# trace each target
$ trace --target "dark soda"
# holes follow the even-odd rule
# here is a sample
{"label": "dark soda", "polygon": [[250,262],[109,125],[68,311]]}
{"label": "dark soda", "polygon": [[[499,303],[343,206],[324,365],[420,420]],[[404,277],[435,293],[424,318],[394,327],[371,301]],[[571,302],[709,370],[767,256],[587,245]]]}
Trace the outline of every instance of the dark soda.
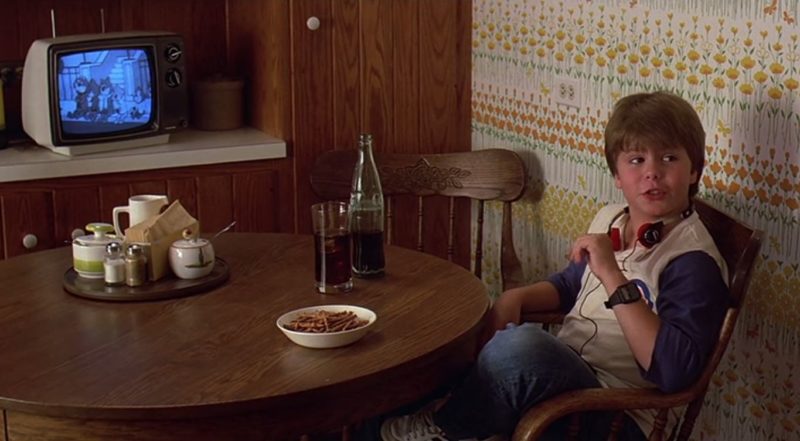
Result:
{"label": "dark soda", "polygon": [[330,286],[334,287],[345,284],[351,280],[351,236],[347,234],[324,237],[318,234],[314,234],[315,250],[315,275],[318,285],[323,287]]}
{"label": "dark soda", "polygon": [[353,271],[357,277],[366,278],[383,276],[385,265],[383,245],[383,231],[363,231],[361,232],[353,232]]}

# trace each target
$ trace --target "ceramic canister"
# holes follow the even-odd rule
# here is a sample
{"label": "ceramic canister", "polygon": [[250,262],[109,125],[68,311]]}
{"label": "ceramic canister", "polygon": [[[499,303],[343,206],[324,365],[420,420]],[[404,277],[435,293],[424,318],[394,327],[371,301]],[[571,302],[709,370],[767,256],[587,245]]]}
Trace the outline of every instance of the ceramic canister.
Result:
{"label": "ceramic canister", "polygon": [[172,243],[169,252],[169,260],[171,268],[177,277],[184,279],[194,279],[206,276],[212,271],[215,261],[215,255],[213,247],[210,241],[202,238],[191,238],[176,241]]}
{"label": "ceramic canister", "polygon": [[113,225],[106,223],[91,223],[86,226],[86,230],[94,234],[77,237],[72,241],[73,261],[73,266],[78,275],[85,278],[93,278],[104,279],[104,260],[106,245],[111,242],[121,242],[121,240],[108,234],[114,231]]}

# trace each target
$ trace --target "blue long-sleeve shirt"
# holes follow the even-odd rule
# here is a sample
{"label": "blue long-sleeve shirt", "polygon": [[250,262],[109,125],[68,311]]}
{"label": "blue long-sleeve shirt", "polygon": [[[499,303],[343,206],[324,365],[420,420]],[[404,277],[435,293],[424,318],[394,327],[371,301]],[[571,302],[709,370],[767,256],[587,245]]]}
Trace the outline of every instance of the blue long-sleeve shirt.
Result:
{"label": "blue long-sleeve shirt", "polygon": [[[718,339],[718,334],[730,300],[727,286],[714,259],[703,251],[692,251],[679,256],[669,263],[659,277],[659,295],[656,302],[656,310],[661,321],[649,370],[640,369],[643,378],[666,392],[673,392],[684,388],[699,377]],[[561,308],[565,313],[574,306],[580,290],[586,263],[570,263],[564,270],[547,278],[558,290]]]}

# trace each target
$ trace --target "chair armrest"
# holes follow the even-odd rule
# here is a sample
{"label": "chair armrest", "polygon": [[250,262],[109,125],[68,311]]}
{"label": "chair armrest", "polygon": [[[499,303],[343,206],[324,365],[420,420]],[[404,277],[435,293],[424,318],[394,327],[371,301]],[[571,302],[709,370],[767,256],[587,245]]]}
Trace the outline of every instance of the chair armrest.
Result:
{"label": "chair armrest", "polygon": [[534,406],[524,413],[513,434],[512,441],[528,441],[537,440],[551,424],[563,417],[573,413],[593,410],[616,411],[635,409],[656,409],[677,407],[689,403],[694,395],[689,391],[684,391],[672,394],[666,394],[655,389],[623,388],[593,388],[572,391],[560,394],[546,401]]}
{"label": "chair armrest", "polygon": [[545,324],[562,324],[565,314],[559,311],[540,311],[538,312],[533,312],[523,313],[521,318],[522,322],[533,322]]}

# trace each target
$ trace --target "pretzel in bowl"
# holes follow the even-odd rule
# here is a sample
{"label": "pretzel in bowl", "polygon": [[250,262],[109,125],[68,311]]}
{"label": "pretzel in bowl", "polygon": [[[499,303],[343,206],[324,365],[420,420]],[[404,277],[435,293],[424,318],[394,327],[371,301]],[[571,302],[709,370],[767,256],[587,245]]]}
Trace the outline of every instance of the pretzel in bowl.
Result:
{"label": "pretzel in bowl", "polygon": [[337,332],[355,329],[366,325],[369,321],[360,319],[354,312],[350,311],[333,312],[322,310],[317,311],[302,313],[289,323],[283,325],[283,327],[292,331],[314,333],[324,333]]}

